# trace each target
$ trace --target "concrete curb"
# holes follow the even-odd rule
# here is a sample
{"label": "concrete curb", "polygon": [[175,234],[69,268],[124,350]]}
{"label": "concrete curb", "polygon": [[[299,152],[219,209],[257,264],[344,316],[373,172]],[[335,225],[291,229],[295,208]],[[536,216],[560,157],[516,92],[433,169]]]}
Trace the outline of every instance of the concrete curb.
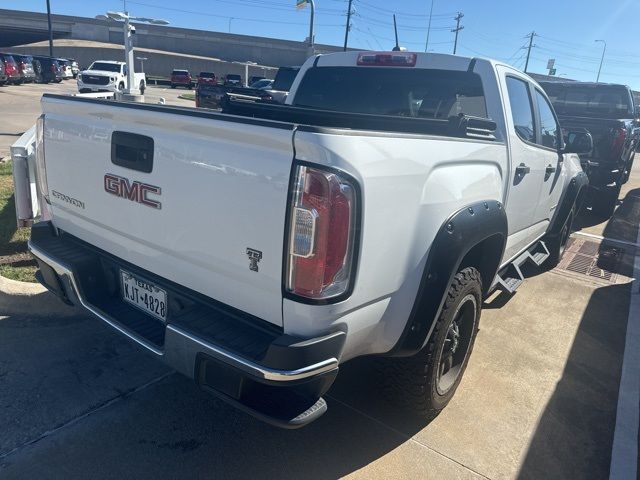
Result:
{"label": "concrete curb", "polygon": [[47,291],[45,287],[37,283],[22,282],[13,280],[0,276],[0,316],[10,315],[14,314],[43,316],[44,315],[71,316],[80,314],[79,309],[65,304],[52,294]]}

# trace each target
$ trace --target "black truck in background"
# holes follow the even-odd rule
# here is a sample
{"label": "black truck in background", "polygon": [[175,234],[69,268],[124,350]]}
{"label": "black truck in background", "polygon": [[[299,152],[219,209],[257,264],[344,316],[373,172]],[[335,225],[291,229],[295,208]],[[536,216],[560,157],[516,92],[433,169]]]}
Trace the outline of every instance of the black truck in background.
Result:
{"label": "black truck in background", "polygon": [[638,121],[639,111],[635,106],[630,88],[624,85],[599,83],[573,82],[544,82],[539,82],[549,97],[557,114],[563,131],[587,131],[592,135],[594,147],[590,155],[580,155],[583,168],[589,178],[591,190],[587,201],[593,212],[604,217],[609,217],[613,214],[622,185],[628,181],[636,149],[640,143],[640,125]]}

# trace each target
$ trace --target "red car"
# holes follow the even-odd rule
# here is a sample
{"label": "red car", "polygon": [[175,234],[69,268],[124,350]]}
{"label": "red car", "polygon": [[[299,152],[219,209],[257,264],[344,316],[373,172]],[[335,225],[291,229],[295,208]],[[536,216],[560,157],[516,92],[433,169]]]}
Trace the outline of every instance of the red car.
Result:
{"label": "red car", "polygon": [[197,83],[200,85],[203,84],[212,85],[216,85],[218,84],[218,80],[214,73],[212,72],[200,72]]}
{"label": "red car", "polygon": [[185,87],[192,90],[192,78],[188,70],[173,69],[171,76],[171,88],[175,88],[179,86]]}
{"label": "red car", "polygon": [[22,83],[22,79],[19,68],[16,62],[12,56],[7,54],[0,53],[0,60],[4,65],[5,74],[7,78],[8,83],[18,84]]}

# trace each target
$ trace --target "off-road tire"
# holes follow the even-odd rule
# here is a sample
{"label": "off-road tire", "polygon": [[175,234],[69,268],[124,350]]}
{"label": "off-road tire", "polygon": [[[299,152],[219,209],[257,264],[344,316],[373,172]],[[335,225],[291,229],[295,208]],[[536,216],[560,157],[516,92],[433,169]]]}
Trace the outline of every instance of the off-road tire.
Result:
{"label": "off-road tire", "polygon": [[[414,356],[405,358],[382,358],[379,364],[380,371],[385,377],[382,382],[385,396],[391,401],[399,403],[402,407],[426,419],[432,419],[444,409],[453,396],[464,374],[477,335],[482,303],[482,282],[480,273],[474,267],[467,267],[456,274],[447,292],[445,301],[430,338],[425,347]],[[465,356],[456,379],[444,394],[439,393],[437,388],[439,364],[449,328],[463,301],[468,302],[469,294],[475,298],[475,313]]]}
{"label": "off-road tire", "polygon": [[549,256],[544,263],[543,267],[550,270],[558,265],[564,254],[568,240],[572,231],[573,224],[576,214],[576,207],[574,206],[568,216],[558,234],[551,236],[547,236],[544,240],[549,252]]}

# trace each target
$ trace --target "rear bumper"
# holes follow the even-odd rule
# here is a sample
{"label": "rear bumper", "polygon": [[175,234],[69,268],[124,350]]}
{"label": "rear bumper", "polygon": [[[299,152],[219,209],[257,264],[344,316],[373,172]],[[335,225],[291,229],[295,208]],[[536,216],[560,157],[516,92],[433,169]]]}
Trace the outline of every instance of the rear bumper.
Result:
{"label": "rear bumper", "polygon": [[[261,321],[135,267],[64,233],[57,235],[49,221],[33,226],[29,248],[41,267],[38,276],[42,284],[67,303],[81,306],[132,340],[143,346],[173,368],[193,379],[203,388],[239,408],[263,420],[281,427],[296,428],[309,423],[324,413],[326,405],[321,397],[333,383],[338,371],[338,363],[345,340],[345,332],[336,332],[319,338],[307,339],[292,337]],[[167,291],[168,314],[166,324],[122,301],[117,273],[120,268],[142,276]]]}

